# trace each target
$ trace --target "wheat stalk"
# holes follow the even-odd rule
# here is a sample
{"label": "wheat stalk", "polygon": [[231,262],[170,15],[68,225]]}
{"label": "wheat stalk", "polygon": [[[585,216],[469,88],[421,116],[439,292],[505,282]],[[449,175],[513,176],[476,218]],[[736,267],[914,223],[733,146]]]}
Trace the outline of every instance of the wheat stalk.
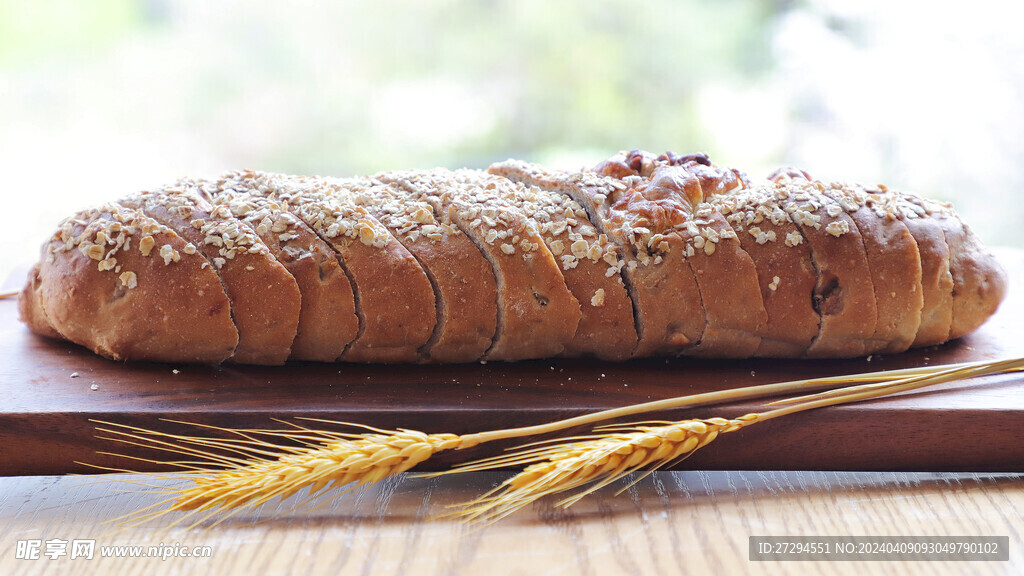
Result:
{"label": "wheat stalk", "polygon": [[[635,470],[660,468],[688,455],[715,439],[719,433],[731,432],[760,421],[811,408],[871,398],[956,379],[1021,369],[1024,359],[999,362],[982,362],[786,382],[692,395],[607,410],[541,425],[461,435],[425,433],[406,429],[389,430],[318,419],[302,420],[363,428],[366,432],[357,434],[314,429],[293,423],[286,430],[234,429],[191,423],[219,433],[220,437],[173,434],[97,420],[102,438],[183,456],[183,460],[160,460],[102,452],[148,463],[170,465],[185,471],[163,476],[193,480],[191,487],[169,490],[169,498],[128,517],[128,522],[145,521],[172,511],[188,512],[179,522],[205,511],[193,526],[213,516],[219,510],[234,511],[291,496],[308,486],[310,497],[328,487],[363,486],[409,470],[441,451],[466,448],[490,441],[551,433],[578,426],[651,411],[769,396],[797,390],[817,390],[840,383],[857,383],[811,396],[775,402],[800,401],[795,405],[733,419],[688,420],[656,426],[600,427],[595,435],[560,444],[528,445],[526,450],[454,467],[449,473],[529,464],[521,474],[469,504],[463,517],[488,520],[499,518],[543,496],[597,482],[576,497],[565,500],[565,505]],[[107,471],[128,472],[132,470],[93,466]]]}
{"label": "wheat stalk", "polygon": [[452,471],[421,476],[434,476],[454,472],[478,471],[526,465],[525,469],[477,499],[455,506],[458,510],[451,514],[471,522],[489,523],[499,520],[545,496],[566,492],[590,484],[588,488],[558,502],[557,506],[568,507],[594,491],[637,471],[645,470],[649,473],[689,456],[724,433],[733,432],[756,423],[812,409],[876,398],[959,379],[1019,369],[1024,365],[1024,358],[980,365],[948,367],[933,373],[914,375],[887,383],[856,386],[766,404],[788,406],[761,413],[751,413],[734,419],[716,418],[665,423],[660,426],[620,425],[597,428],[592,436],[574,439],[568,442],[532,444],[505,455],[457,465]]}

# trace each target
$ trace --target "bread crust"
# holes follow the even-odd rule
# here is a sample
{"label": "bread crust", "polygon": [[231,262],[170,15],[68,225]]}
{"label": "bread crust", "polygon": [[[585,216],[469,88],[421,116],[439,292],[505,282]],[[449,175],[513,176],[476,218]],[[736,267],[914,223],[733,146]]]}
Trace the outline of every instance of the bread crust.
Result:
{"label": "bread crust", "polygon": [[863,241],[872,279],[877,313],[872,348],[888,353],[898,353],[907,350],[914,341],[920,326],[923,301],[921,256],[916,241],[905,224],[896,217],[895,206],[886,204],[883,197],[858,186],[835,184],[825,188],[825,194],[839,204],[855,223]]}
{"label": "bread crust", "polygon": [[296,335],[292,343],[289,360],[332,362],[339,358],[358,334],[359,326],[352,286],[333,248],[321,239],[299,219],[287,211],[285,207],[262,196],[256,191],[264,177],[254,172],[237,172],[223,175],[217,181],[205,184],[202,189],[205,196],[214,206],[223,206],[248,227],[266,244],[274,258],[283,265],[295,280],[300,293],[300,308]]}
{"label": "bread crust", "polygon": [[[990,252],[984,249],[980,241],[970,228],[957,217],[947,217],[941,219],[946,240],[950,250],[950,267],[954,285],[952,295],[953,299],[952,316],[949,338],[956,339],[968,335],[979,327],[994,313],[1005,296],[1007,285],[1007,275],[1005,270]],[[957,231],[957,223],[961,227]]]}
{"label": "bread crust", "polygon": [[79,213],[66,221],[44,248],[44,258],[29,283],[36,295],[28,302],[35,319],[45,318],[54,332],[103,356],[116,360],[142,360],[176,362],[219,363],[232,356],[238,342],[238,334],[230,314],[231,304],[218,277],[195,247],[172,230],[137,211],[115,204],[108,204],[96,209]]}
{"label": "bread crust", "polygon": [[498,293],[498,327],[495,338],[484,359],[507,361],[549,357],[561,354],[575,334],[581,315],[578,301],[572,295],[551,253],[530,220],[488,185],[486,172],[434,170],[393,172],[377,176],[383,180],[406,188],[433,204],[435,211],[446,214],[474,243],[491,264]]}
{"label": "bread crust", "polygon": [[882,347],[872,339],[877,321],[877,311],[871,274],[863,241],[853,219],[844,212],[839,204],[822,194],[825,185],[786,173],[776,176],[772,192],[797,225],[809,246],[817,277],[812,303],[821,316],[819,332],[805,354],[810,357],[851,357],[869,354]]}
{"label": "bread crust", "polygon": [[316,178],[236,171],[215,180],[186,180],[72,216],[47,243],[19,298],[20,316],[31,330],[45,336],[70,340],[113,359],[278,364],[292,360],[375,362],[459,362],[581,356],[613,360],[651,356],[770,357],[849,357],[937,344],[971,333],[995,312],[1006,291],[1006,273],[948,205],[880,187],[814,181],[802,170],[784,169],[754,186],[741,173],[716,166],[703,154],[682,156],[625,151],[589,170],[553,170],[518,161],[496,163],[487,171],[414,170],[353,179]]}
{"label": "bread crust", "polygon": [[28,279],[19,296],[18,304],[19,308],[19,319],[29,327],[34,333],[53,339],[59,339],[63,338],[53,327],[46,315],[41,291],[42,281],[40,274],[40,264],[36,263],[30,269]]}
{"label": "bread crust", "polygon": [[374,214],[418,261],[431,282],[435,293],[436,325],[433,334],[420,350],[423,361],[438,363],[472,362],[483,358],[494,339],[497,327],[497,289],[491,266],[474,244],[445,213],[436,213],[432,205],[416,194],[402,187],[371,179],[345,181],[354,201]]}
{"label": "bread crust", "polygon": [[769,187],[751,187],[741,183],[742,187],[713,195],[707,200],[732,226],[743,248],[752,259],[756,268],[759,288],[767,317],[761,340],[754,355],[769,357],[798,357],[804,355],[819,332],[821,317],[813,305],[814,289],[817,283],[817,274],[813,264],[810,247],[788,213],[782,208]]}
{"label": "bread crust", "polygon": [[542,238],[559,265],[566,285],[580,305],[581,317],[575,334],[562,354],[566,356],[592,356],[608,360],[625,360],[630,356],[637,339],[632,303],[618,271],[621,255],[619,247],[593,225],[586,210],[569,196],[537,187],[495,179],[494,186],[502,198],[536,221]]}
{"label": "bread crust", "polygon": [[231,302],[231,313],[239,334],[238,346],[229,361],[246,364],[281,365],[288,359],[297,332],[301,302],[301,294],[294,278],[273,256],[267,246],[225,207],[214,207],[201,196],[202,180],[182,180],[174,186],[147,192],[121,200],[124,205],[134,207],[173,230],[196,247],[219,276]]}
{"label": "bread crust", "polygon": [[420,360],[419,350],[430,338],[436,323],[435,296],[427,275],[412,254],[370,213],[351,200],[351,193],[340,180],[272,175],[262,192],[285,207],[313,230],[337,252],[349,275],[355,296],[356,310],[360,320],[360,332],[340,358],[345,361],[358,362],[407,363]]}
{"label": "bread crust", "polygon": [[921,266],[922,306],[921,321],[911,347],[918,347],[936,345],[945,342],[949,337],[953,317],[952,296],[954,283],[950,269],[950,254],[941,227],[929,218],[900,216],[917,243]]}
{"label": "bread crust", "polygon": [[517,181],[571,197],[585,209],[592,223],[615,244],[621,257],[616,264],[628,295],[632,298],[637,344],[631,352],[633,358],[662,355],[677,355],[688,346],[700,341],[705,325],[705,315],[696,281],[684,254],[684,242],[672,227],[681,213],[669,198],[663,205],[648,202],[645,197],[633,193],[622,177],[635,176],[631,170],[619,171],[626,154],[606,162],[606,169],[599,168],[593,172],[565,172],[550,170],[537,165],[512,160],[492,165],[488,171]]}

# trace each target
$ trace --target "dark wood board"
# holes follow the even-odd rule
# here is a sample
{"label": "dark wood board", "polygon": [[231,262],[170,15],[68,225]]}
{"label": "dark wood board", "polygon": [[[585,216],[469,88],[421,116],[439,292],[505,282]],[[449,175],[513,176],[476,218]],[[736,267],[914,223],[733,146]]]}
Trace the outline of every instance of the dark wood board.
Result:
{"label": "dark wood board", "polygon": [[[0,475],[36,475],[94,471],[74,461],[126,467],[126,460],[96,455],[99,450],[140,453],[94,437],[92,418],[180,432],[195,431],[159,420],[164,418],[234,427],[274,427],[273,418],[316,417],[392,428],[403,427],[432,432],[463,433],[541,423],[607,408],[712,390],[805,378],[1024,355],[1024,250],[1001,250],[997,253],[1011,275],[1010,295],[996,316],[974,335],[946,345],[895,355],[839,361],[772,360],[708,361],[687,359],[653,360],[614,364],[588,360],[564,360],[446,366],[384,366],[311,364],[276,367],[127,364],[106,361],[77,346],[36,337],[18,322],[14,299],[0,302]],[[898,397],[818,410],[763,423],[724,437],[682,463],[679,467],[715,469],[1024,471],[1024,374],[1018,373],[955,383]],[[757,409],[756,401],[681,410],[655,416],[673,418],[734,416]],[[426,468],[444,467],[453,461],[493,454],[502,445],[485,445],[474,449],[438,455]]]}

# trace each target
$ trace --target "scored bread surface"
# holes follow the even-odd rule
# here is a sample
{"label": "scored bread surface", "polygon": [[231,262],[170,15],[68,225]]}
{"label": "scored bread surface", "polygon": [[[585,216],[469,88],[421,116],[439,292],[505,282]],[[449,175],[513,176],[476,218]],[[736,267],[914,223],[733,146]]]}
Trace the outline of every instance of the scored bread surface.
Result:
{"label": "scored bread surface", "polygon": [[372,180],[347,180],[343,183],[352,193],[352,199],[379,219],[418,261],[432,284],[435,293],[436,323],[433,335],[421,349],[421,357],[426,361],[441,363],[474,361],[482,358],[490,347],[497,328],[497,290],[491,266],[468,237],[457,226],[446,213],[437,213],[432,205],[417,194],[402,187]]}
{"label": "scored bread surface", "polygon": [[19,298],[20,318],[38,335],[74,342],[114,360],[282,365],[286,360],[400,363],[441,363],[587,356],[615,361],[654,356],[747,357],[850,357],[938,344],[970,334],[995,312],[1006,291],[1006,273],[949,205],[885,188],[816,181],[798,169],[782,169],[757,184],[739,172],[714,165],[704,154],[684,155],[622,152],[590,169],[560,170],[514,160],[496,163],[486,170],[414,170],[343,179],[238,171],[213,179],[189,179],[74,214],[47,240]]}
{"label": "scored bread surface", "polygon": [[383,180],[404,186],[433,204],[438,212],[447,214],[476,245],[492,266],[498,293],[498,329],[484,360],[517,360],[554,356],[563,352],[575,333],[580,319],[579,303],[571,294],[553,257],[541,238],[533,221],[505,200],[494,188],[505,183],[481,172],[436,170],[391,172],[378,177]]}
{"label": "scored bread surface", "polygon": [[251,228],[268,247],[273,255],[295,279],[301,296],[297,333],[293,342],[289,359],[328,362],[336,361],[358,334],[359,323],[351,284],[340,262],[337,252],[284,206],[261,195],[256,191],[268,177],[257,173],[227,173],[221,178],[202,187],[204,194],[212,204],[228,208],[234,216]]}
{"label": "scored bread surface", "polygon": [[[238,363],[275,365],[283,363],[288,357],[297,332],[300,307],[300,295],[296,281],[270,252],[269,247],[224,207],[214,207],[201,196],[199,181],[184,180],[175,185],[120,200],[122,204],[135,208],[173,230],[195,246],[218,275],[231,301],[231,314],[239,333],[239,343],[229,361]],[[172,260],[180,257],[172,250],[165,251],[161,247],[161,255]]]}
{"label": "scored bread surface", "polygon": [[903,352],[911,346],[920,326],[923,305],[921,257],[917,243],[907,227],[894,213],[895,206],[887,205],[883,196],[875,195],[874,200],[864,188],[852,186],[834,186],[826,189],[826,195],[838,203],[849,214],[862,238],[870,270],[875,297],[877,319],[872,337],[878,350],[889,353]]}
{"label": "scored bread surface", "polygon": [[35,310],[23,316],[37,332],[47,334],[35,326],[44,320],[55,334],[115,360],[141,360],[219,363],[233,356],[240,337],[231,316],[231,302],[216,272],[195,245],[166,226],[138,211],[114,203],[76,214],[65,221],[43,248],[43,258],[26,288],[33,297],[22,299],[22,304]]}
{"label": "scored bread surface", "polygon": [[[586,210],[592,223],[616,245],[619,259],[608,263],[609,269],[616,268],[631,298],[637,336],[636,345],[630,352],[631,357],[644,357],[662,354],[673,355],[700,339],[705,325],[704,312],[695,278],[683,256],[683,240],[671,229],[671,214],[683,214],[682,199],[673,197],[650,201],[642,193],[628,194],[631,188],[609,169],[600,169],[596,172],[561,172],[518,161],[506,161],[489,167],[490,172],[527,184],[570,196]],[[618,158],[613,158],[609,163],[619,165]]]}
{"label": "scored bread surface", "polygon": [[811,255],[809,244],[771,189],[764,186],[752,187],[740,180],[740,187],[714,195],[708,200],[731,224],[743,247],[752,259],[757,269],[758,283],[767,316],[766,326],[755,355],[771,357],[796,357],[804,354],[818,334],[821,318],[814,305],[814,290],[818,279]]}
{"label": "scored bread surface", "polygon": [[428,278],[417,260],[371,213],[353,201],[350,191],[338,182],[328,179],[276,175],[258,190],[268,198],[283,204],[334,248],[349,273],[360,323],[358,335],[341,356],[342,360],[358,362],[414,362],[420,359],[419,351],[429,340],[436,324],[435,297]]}

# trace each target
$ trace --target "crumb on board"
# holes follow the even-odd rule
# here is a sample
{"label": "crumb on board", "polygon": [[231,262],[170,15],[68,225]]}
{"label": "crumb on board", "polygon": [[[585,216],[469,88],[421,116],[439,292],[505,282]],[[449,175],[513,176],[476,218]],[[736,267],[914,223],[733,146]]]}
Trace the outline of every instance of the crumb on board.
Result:
{"label": "crumb on board", "polygon": [[99,389],[99,385],[94,383],[90,385],[90,390],[95,391]]}
{"label": "crumb on board", "polygon": [[77,372],[73,372],[70,374],[70,378],[75,378],[79,377],[79,373],[76,371]]}
{"label": "crumb on board", "polygon": [[172,374],[176,374],[174,375],[180,374],[180,371],[177,369],[172,369]]}

